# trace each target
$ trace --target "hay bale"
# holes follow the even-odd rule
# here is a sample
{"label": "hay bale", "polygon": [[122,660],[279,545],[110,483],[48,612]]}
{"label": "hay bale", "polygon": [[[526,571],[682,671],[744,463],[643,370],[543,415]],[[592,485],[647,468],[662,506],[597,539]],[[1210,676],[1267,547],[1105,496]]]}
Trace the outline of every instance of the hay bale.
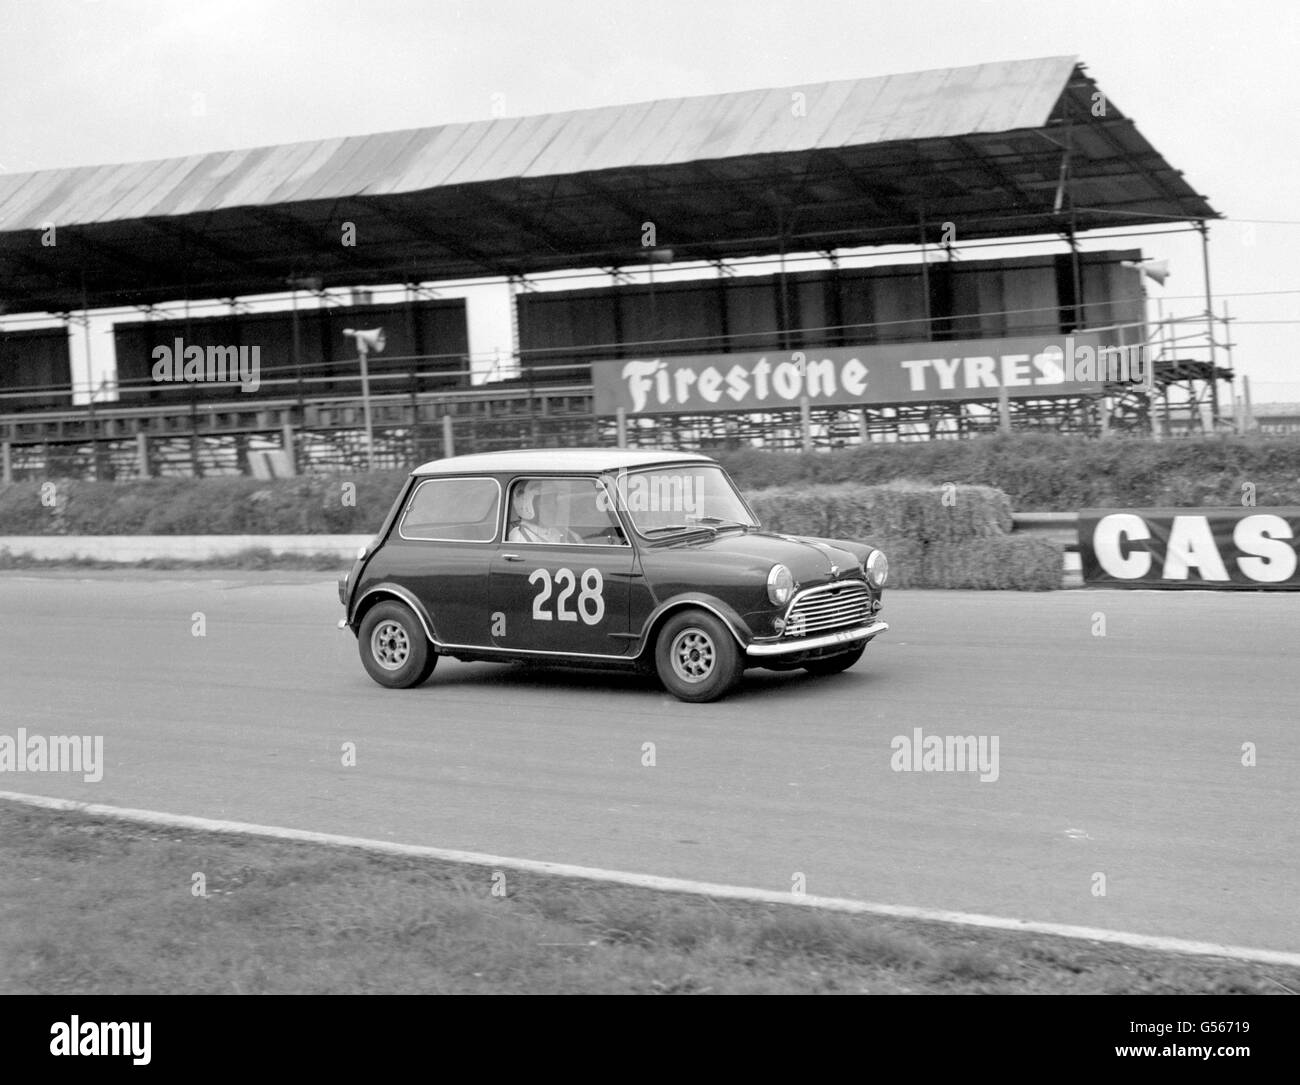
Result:
{"label": "hay bale", "polygon": [[1022,536],[998,536],[971,540],[961,543],[924,543],[914,539],[881,536],[868,540],[884,552],[889,561],[889,577],[885,591],[901,589],[1006,590],[1038,591],[1059,589],[1062,585],[1063,560],[1061,546],[1041,538]]}
{"label": "hay bale", "polygon": [[878,486],[852,484],[771,488],[746,495],[766,528],[790,534],[868,542],[883,550],[891,563],[887,589],[926,588],[982,590],[1052,590],[1062,584],[1062,553],[1060,545],[1041,538],[1011,535],[1012,520],[1010,502],[1002,491],[982,486],[945,486],[896,482]]}
{"label": "hay bale", "polygon": [[925,548],[918,582],[910,586],[947,589],[1043,591],[1062,587],[1063,571],[1062,549],[1060,545],[1041,538],[1025,536],[1000,536],[975,539],[960,543],[933,543]]}
{"label": "hay bale", "polygon": [[850,483],[820,486],[770,488],[746,495],[765,526],[773,530],[824,537],[872,540],[878,537],[914,539],[923,542],[949,542],[1005,535],[1012,529],[1012,512],[1009,498],[999,490],[983,486],[944,486],[920,483],[894,482],[876,487]]}

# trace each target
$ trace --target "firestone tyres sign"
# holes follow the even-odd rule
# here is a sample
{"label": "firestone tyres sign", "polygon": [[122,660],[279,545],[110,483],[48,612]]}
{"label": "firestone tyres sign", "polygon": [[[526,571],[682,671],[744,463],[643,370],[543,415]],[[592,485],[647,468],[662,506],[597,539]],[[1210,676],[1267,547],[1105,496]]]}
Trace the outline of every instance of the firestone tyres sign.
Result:
{"label": "firestone tyres sign", "polygon": [[1078,537],[1084,582],[1101,586],[1215,589],[1300,589],[1296,544],[1300,534],[1300,507],[1248,508],[1085,510],[1078,513]]}
{"label": "firestone tyres sign", "polygon": [[811,406],[899,404],[940,400],[999,400],[1004,388],[1009,398],[1036,398],[1100,392],[1099,363],[1105,348],[1098,333],[1078,332],[1068,335],[893,344],[783,352],[718,354],[595,362],[593,369],[595,411],[599,415],[669,413],[713,413],[730,410],[771,410],[798,406],[806,394]]}

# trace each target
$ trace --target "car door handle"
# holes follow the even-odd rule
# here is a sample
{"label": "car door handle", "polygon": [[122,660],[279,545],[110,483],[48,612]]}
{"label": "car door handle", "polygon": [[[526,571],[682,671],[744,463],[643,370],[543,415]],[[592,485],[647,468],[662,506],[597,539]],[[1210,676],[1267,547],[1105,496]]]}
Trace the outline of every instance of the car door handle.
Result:
{"label": "car door handle", "polygon": [[501,556],[505,561],[518,562],[525,560],[521,555],[513,553],[502,553]]}

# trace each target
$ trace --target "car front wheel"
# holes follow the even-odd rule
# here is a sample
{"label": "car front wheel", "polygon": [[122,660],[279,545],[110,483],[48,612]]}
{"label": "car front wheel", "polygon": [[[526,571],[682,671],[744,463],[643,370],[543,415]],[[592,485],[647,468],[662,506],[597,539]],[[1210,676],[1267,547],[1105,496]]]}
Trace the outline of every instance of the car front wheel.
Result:
{"label": "car front wheel", "polygon": [[709,702],[721,698],[739,682],[744,668],[744,659],[732,634],[719,619],[702,610],[688,610],[674,615],[663,626],[656,641],[655,660],[658,677],[666,689],[680,700],[697,703]]}
{"label": "car front wheel", "polygon": [[408,688],[419,685],[429,677],[436,665],[437,659],[418,619],[408,606],[395,602],[382,602],[373,607],[362,621],[358,635],[358,644],[363,665],[373,681],[390,688]]}

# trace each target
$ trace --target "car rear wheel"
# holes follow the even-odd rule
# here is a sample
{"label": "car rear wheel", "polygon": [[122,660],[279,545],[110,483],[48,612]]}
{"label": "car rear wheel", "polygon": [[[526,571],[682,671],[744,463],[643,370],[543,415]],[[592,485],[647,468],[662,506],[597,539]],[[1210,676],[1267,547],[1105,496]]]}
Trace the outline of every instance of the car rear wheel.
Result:
{"label": "car rear wheel", "polygon": [[382,602],[373,607],[366,615],[359,628],[358,643],[363,666],[374,681],[389,688],[408,688],[419,685],[429,677],[436,665],[437,659],[418,619],[408,606],[395,602]]}
{"label": "car rear wheel", "polygon": [[816,676],[826,676],[839,673],[851,667],[860,660],[865,651],[867,645],[863,644],[849,651],[803,664],[805,670]]}
{"label": "car rear wheel", "polygon": [[661,629],[656,643],[655,660],[658,677],[666,689],[681,701],[704,703],[721,698],[739,682],[744,668],[744,659],[734,638],[725,625],[713,615],[701,610],[687,610],[671,616]]}

